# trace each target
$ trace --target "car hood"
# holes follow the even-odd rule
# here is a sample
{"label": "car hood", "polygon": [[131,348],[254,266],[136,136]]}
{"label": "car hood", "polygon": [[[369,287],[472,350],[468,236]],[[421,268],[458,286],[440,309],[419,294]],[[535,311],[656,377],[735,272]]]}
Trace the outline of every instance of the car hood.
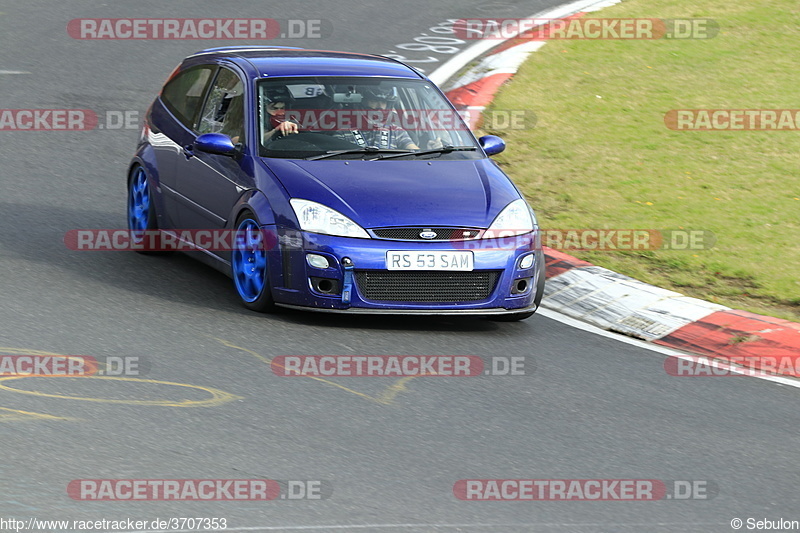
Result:
{"label": "car hood", "polygon": [[450,161],[395,161],[330,160],[314,161],[264,158],[264,163],[278,178],[292,197],[314,201],[335,209],[366,228],[393,226],[457,226],[486,228],[506,205],[521,196],[506,175],[489,159]]}

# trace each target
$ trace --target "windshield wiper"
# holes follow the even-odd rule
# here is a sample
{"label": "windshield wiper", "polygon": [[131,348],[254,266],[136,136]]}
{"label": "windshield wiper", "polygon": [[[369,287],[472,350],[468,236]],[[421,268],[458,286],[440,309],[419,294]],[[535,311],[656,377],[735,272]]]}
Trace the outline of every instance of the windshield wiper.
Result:
{"label": "windshield wiper", "polygon": [[[395,155],[406,155],[406,153],[414,153],[411,151],[405,150],[383,149],[369,145],[368,147],[353,149],[331,151],[315,156],[304,158],[307,160],[311,161],[324,159],[341,155],[356,154],[360,153],[369,154],[381,152],[391,152]],[[397,152],[402,152],[402,154],[397,154]]]}
{"label": "windshield wiper", "polygon": [[403,153],[398,153],[385,156],[376,157],[374,160],[380,160],[401,157],[408,155],[420,156],[438,153],[442,154],[449,153],[456,151],[475,151],[478,149],[474,146],[444,146],[440,148],[416,151],[407,151]]}

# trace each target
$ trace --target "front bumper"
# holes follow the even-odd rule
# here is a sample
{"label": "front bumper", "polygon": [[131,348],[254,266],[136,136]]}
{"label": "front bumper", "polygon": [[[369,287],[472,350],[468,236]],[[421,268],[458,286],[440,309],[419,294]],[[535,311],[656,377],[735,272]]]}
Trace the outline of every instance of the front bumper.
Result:
{"label": "front bumper", "polygon": [[535,312],[538,308],[534,303],[530,307],[519,309],[491,308],[481,309],[465,309],[461,308],[447,309],[407,309],[401,308],[383,309],[351,307],[346,309],[330,309],[284,304],[278,304],[278,306],[286,308],[307,311],[312,311],[330,313],[355,314],[363,314],[367,315],[380,314],[388,314],[408,316],[446,316],[450,315],[495,316],[507,315],[528,312]]}
{"label": "front bumper", "polygon": [[[419,315],[496,315],[534,311],[538,276],[545,273],[538,232],[504,241],[412,242],[338,237],[279,229],[279,248],[270,258],[270,275],[276,304],[286,307],[350,313],[381,313]],[[469,276],[459,271],[435,271],[440,278],[447,278],[447,288],[416,300],[414,296],[396,300],[381,300],[369,297],[363,280],[373,274],[388,280],[394,279],[386,264],[386,250],[438,252],[469,250],[473,252],[474,264],[473,273],[492,273],[493,285],[482,294],[469,290],[458,290],[456,285]],[[418,275],[430,289],[432,271],[399,271],[409,273],[404,277],[405,289],[402,294],[415,294],[413,286],[409,290],[408,283]],[[322,269],[310,266],[306,260],[308,253],[321,255],[328,260],[329,268]],[[520,268],[521,258],[531,253],[536,255],[530,268]],[[346,276],[345,259],[352,261],[352,276]],[[462,297],[448,298],[447,290],[453,290]],[[322,284],[329,293],[320,290],[320,280],[326,281]]]}

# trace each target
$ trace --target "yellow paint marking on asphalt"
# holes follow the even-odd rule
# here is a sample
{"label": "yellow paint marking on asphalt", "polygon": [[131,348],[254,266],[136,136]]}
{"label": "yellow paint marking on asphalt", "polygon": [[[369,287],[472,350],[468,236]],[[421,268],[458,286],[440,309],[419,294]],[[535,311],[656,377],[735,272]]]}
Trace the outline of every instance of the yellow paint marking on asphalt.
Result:
{"label": "yellow paint marking on asphalt", "polygon": [[[133,405],[180,407],[206,407],[219,405],[242,398],[220,390],[208,387],[172,382],[136,378],[100,376],[82,376],[71,378],[64,377],[60,379],[97,379],[123,381],[141,383],[163,385],[189,388],[201,390],[211,394],[211,398],[204,400],[123,400],[72,396],[52,394],[36,391],[31,391],[13,388],[0,383],[0,390],[6,390],[12,392],[42,397],[103,403]],[[31,379],[37,376],[13,376],[9,377],[0,377],[0,382],[21,379]]]}
{"label": "yellow paint marking on asphalt", "polygon": [[399,393],[408,390],[405,383],[417,377],[422,377],[420,376],[408,376],[399,379],[398,381],[387,388],[378,398],[381,403],[391,404]]}
{"label": "yellow paint marking on asphalt", "polygon": [[[15,422],[45,420],[52,420],[69,421],[78,419],[66,417],[60,417],[46,414],[13,409],[9,408],[0,407],[0,422]],[[50,356],[59,356],[59,354],[38,350],[29,350],[10,347],[0,347],[0,352],[9,352],[1,355],[27,355]]]}
{"label": "yellow paint marking on asphalt", "polygon": [[254,356],[263,362],[267,364],[271,364],[271,360],[252,350],[242,347],[233,344],[223,339],[212,337],[211,338],[228,347],[244,351]]}
{"label": "yellow paint marking on asphalt", "polygon": [[[329,380],[315,376],[300,376],[308,379],[312,379],[338,388],[350,393],[380,404],[387,405],[392,404],[396,396],[403,391],[408,390],[405,385],[406,382],[418,376],[410,376],[402,378],[392,385],[387,388],[384,392],[377,397],[374,397],[349,388]],[[243,351],[252,355],[268,365],[273,365],[272,360],[252,350],[235,345],[223,339],[215,337],[210,337],[225,346]],[[275,365],[285,369],[284,365]]]}
{"label": "yellow paint marking on asphalt", "polygon": [[61,417],[39,413],[0,407],[0,422],[14,422],[21,421],[44,420],[58,420],[63,421],[76,420],[72,418]]}
{"label": "yellow paint marking on asphalt", "polygon": [[[306,378],[311,379],[336,387],[353,394],[378,403],[386,403],[369,395],[362,393],[328,380],[314,376],[301,376]],[[212,337],[215,340],[228,347],[241,350],[254,356],[266,364],[272,366],[272,360],[249,349],[235,345],[223,339]],[[276,364],[276,366],[285,367]]]}

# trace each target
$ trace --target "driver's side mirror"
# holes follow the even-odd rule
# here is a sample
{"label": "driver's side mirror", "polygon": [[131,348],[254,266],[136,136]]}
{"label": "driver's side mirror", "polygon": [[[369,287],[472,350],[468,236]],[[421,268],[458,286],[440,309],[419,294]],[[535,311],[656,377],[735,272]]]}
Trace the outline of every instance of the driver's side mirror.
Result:
{"label": "driver's side mirror", "polygon": [[506,147],[505,143],[500,137],[493,135],[487,135],[479,138],[479,142],[484,151],[487,155],[492,156],[500,153],[504,151]]}
{"label": "driver's side mirror", "polygon": [[230,137],[221,133],[206,133],[197,137],[194,144],[197,149],[208,153],[229,156],[234,156],[238,154],[239,150]]}

